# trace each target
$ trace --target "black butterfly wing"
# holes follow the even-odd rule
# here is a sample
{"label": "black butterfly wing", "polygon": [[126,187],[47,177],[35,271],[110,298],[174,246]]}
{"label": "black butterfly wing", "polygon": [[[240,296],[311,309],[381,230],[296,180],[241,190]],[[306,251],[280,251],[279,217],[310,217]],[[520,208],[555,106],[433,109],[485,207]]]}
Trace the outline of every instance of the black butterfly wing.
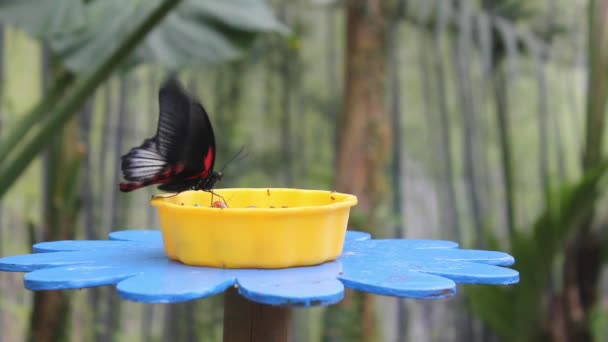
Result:
{"label": "black butterfly wing", "polygon": [[212,127],[208,114],[200,103],[196,102],[192,102],[190,110],[190,126],[188,130],[189,134],[189,141],[186,158],[188,162],[186,166],[186,171],[190,170],[199,175],[205,177],[213,170],[215,158],[215,139]]}
{"label": "black butterfly wing", "polygon": [[176,79],[170,78],[164,83],[159,92],[159,98],[160,112],[157,132],[155,136],[144,141],[141,146],[132,149],[122,157],[122,167],[124,178],[129,181],[120,184],[121,191],[131,191],[152,184],[163,184],[159,189],[169,191],[181,191],[192,187],[194,180],[198,177],[209,174],[213,166],[215,151],[213,131],[208,116],[200,104],[193,99],[185,92]]}
{"label": "black butterfly wing", "polygon": [[181,191],[193,188],[199,181],[209,176],[213,170],[215,158],[215,139],[209,116],[201,104],[197,102],[192,102],[190,109],[190,124],[187,131],[187,143],[184,152],[183,164],[184,168],[181,173],[168,182],[159,186],[159,189],[166,191]]}
{"label": "black butterfly wing", "polygon": [[167,167],[167,162],[163,156],[158,153],[156,137],[151,138],[147,139],[138,147],[133,148],[126,154],[122,158],[122,169],[124,178],[129,181],[136,182],[147,179],[151,179],[161,171]]}
{"label": "black butterfly wing", "polygon": [[159,106],[160,112],[158,126],[156,135],[157,141],[157,147],[159,152],[169,164],[174,164],[182,162],[186,159],[186,152],[189,146],[188,135],[191,124],[191,108],[193,100],[189,96],[183,89],[175,78],[170,78],[164,83],[159,92]]}

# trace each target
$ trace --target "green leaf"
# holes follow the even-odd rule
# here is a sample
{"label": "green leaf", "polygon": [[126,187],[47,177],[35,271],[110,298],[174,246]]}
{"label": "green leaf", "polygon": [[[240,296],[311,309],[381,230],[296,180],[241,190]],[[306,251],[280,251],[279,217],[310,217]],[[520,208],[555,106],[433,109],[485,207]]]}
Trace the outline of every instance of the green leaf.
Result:
{"label": "green leaf", "polygon": [[287,28],[278,21],[265,1],[259,0],[233,0],[209,1],[187,0],[177,11],[180,15],[210,22],[214,21],[223,25],[231,26],[232,28],[244,31],[265,32],[273,32],[278,31],[284,33],[288,32]]}
{"label": "green leaf", "polygon": [[608,310],[600,306],[596,308],[591,311],[590,320],[592,328],[594,340],[595,342],[608,341]]}
{"label": "green leaf", "polygon": [[[156,28],[149,35],[131,56],[126,64],[130,66],[142,63],[158,63],[173,70],[188,65],[219,63],[238,57],[253,41],[258,33],[271,32],[285,33],[288,29],[275,18],[270,7],[262,0],[185,0]],[[90,1],[84,4],[79,0],[57,0],[44,2],[48,8],[33,8],[39,1],[0,0],[0,20],[21,26],[35,36],[46,40],[51,50],[61,59],[68,70],[78,73],[88,71],[116,47],[122,37],[140,21],[143,14],[158,5],[158,0],[105,0]],[[64,22],[57,19],[70,15],[70,19]],[[50,31],[44,28],[52,23]]]}
{"label": "green leaf", "polygon": [[172,69],[178,68],[185,65],[204,63],[208,64],[220,62],[236,58],[241,51],[234,41],[228,39],[220,32],[206,25],[200,25],[192,21],[184,20],[176,16],[170,16],[161,29],[155,30],[136,53],[135,62],[154,61]]}
{"label": "green leaf", "polygon": [[106,58],[116,47],[121,41],[120,37],[124,37],[126,33],[133,30],[145,14],[158,5],[158,0],[141,1],[129,0],[104,0],[91,2],[85,7],[87,22],[83,29],[59,36],[54,36],[47,42],[50,49],[62,60],[64,65],[68,70],[78,73],[86,72],[96,65],[98,60]]}
{"label": "green leaf", "polygon": [[21,28],[33,36],[48,39],[56,35],[66,34],[83,28],[86,24],[85,11],[84,5],[82,0],[55,0],[51,1],[29,0],[0,0],[0,21],[17,26]]}

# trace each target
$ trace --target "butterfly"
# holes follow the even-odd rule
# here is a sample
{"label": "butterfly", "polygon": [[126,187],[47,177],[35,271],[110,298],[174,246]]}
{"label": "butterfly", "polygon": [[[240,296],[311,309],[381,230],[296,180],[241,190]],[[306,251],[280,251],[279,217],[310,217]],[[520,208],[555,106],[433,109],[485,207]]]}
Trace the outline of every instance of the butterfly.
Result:
{"label": "butterfly", "polygon": [[211,191],[216,182],[222,179],[222,172],[213,170],[215,158],[215,139],[209,116],[199,101],[190,96],[175,77],[169,77],[162,85],[159,91],[159,103],[160,111],[156,135],[143,141],[141,145],[133,148],[121,158],[121,168],[125,182],[120,183],[119,187],[120,191],[128,192],[157,183],[160,190],[171,192],[179,192],[189,190],[200,190]]}

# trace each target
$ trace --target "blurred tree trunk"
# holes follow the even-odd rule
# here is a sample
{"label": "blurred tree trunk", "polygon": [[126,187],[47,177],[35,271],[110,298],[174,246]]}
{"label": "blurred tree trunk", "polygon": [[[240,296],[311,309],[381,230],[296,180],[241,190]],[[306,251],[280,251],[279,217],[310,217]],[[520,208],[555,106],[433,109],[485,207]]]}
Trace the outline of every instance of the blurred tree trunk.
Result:
{"label": "blurred tree trunk", "polygon": [[498,219],[496,212],[497,206],[495,199],[496,188],[493,175],[494,170],[491,159],[493,154],[493,149],[488,146],[492,144],[494,138],[493,133],[495,125],[492,116],[487,114],[492,113],[492,107],[490,99],[492,98],[491,66],[492,44],[492,30],[490,24],[490,19],[486,16],[478,13],[473,16],[473,21],[474,40],[478,47],[481,63],[476,63],[475,59],[472,60],[473,65],[478,65],[478,69],[481,73],[476,83],[477,89],[477,111],[479,114],[477,118],[478,139],[480,147],[478,151],[479,155],[479,168],[481,177],[480,186],[480,191],[483,195],[483,199],[481,204],[485,227],[496,227],[497,229],[503,224],[502,220]]}
{"label": "blurred tree trunk", "polygon": [[[4,88],[4,46],[5,42],[4,37],[4,26],[0,23],[0,136],[1,138],[4,124],[3,120],[4,120],[3,110],[4,100],[3,92]],[[4,256],[3,255],[4,227],[3,221],[4,213],[3,203],[0,202],[0,257]],[[0,275],[0,293],[4,292],[4,286],[3,279],[2,275]],[[4,315],[0,314],[0,332],[4,327],[4,321],[3,316]],[[0,299],[0,307],[3,303]]]}
{"label": "blurred tree trunk", "polygon": [[[341,132],[337,151],[336,190],[357,195],[359,201],[358,210],[363,217],[360,228],[370,232],[374,235],[378,234],[379,219],[378,206],[388,194],[385,174],[390,157],[390,145],[391,141],[388,115],[385,106],[385,90],[384,84],[386,77],[385,19],[381,0],[351,0],[346,2],[346,57],[344,107],[341,119]],[[356,302],[360,301],[360,310],[355,311],[348,327],[359,326],[361,330],[360,341],[376,341],[376,323],[373,296],[368,294],[358,294],[346,299],[341,306],[347,309],[357,308]]]}
{"label": "blurred tree trunk", "polygon": [[155,305],[151,304],[147,304],[142,306],[142,313],[140,322],[141,340],[144,341],[148,341],[152,340],[153,332],[152,328],[156,320],[155,317]]}
{"label": "blurred tree trunk", "polygon": [[[598,231],[592,229],[594,214],[593,210],[581,226],[576,235],[568,247],[564,264],[564,288],[560,307],[565,309],[562,317],[566,318],[565,332],[553,331],[554,335],[565,336],[572,341],[593,341],[591,326],[591,314],[597,303],[597,297],[601,266],[601,245],[602,237],[598,236]],[[608,0],[591,0],[588,6],[588,67],[585,142],[582,161],[583,172],[591,170],[603,161],[603,155],[606,103],[608,96]]]}
{"label": "blurred tree trunk", "polygon": [[[280,131],[281,159],[283,182],[288,187],[292,185],[294,180],[294,171],[293,144],[292,117],[291,109],[292,83],[292,57],[293,59],[292,50],[289,45],[289,39],[281,42],[280,46],[281,54],[281,58],[279,64],[279,69],[281,89],[280,107],[281,115]],[[288,12],[288,7],[283,1],[279,14],[279,19],[288,25],[290,24],[291,16]]]}
{"label": "blurred tree trunk", "polygon": [[452,228],[452,233],[449,237],[460,241],[461,235],[460,219],[457,206],[457,200],[455,179],[455,175],[452,152],[452,144],[453,140],[451,130],[451,125],[448,110],[448,96],[446,86],[447,81],[444,62],[443,58],[444,54],[441,46],[443,31],[439,26],[435,30],[433,37],[432,49],[430,56],[432,67],[430,71],[435,80],[434,82],[437,90],[437,96],[439,120],[439,128],[440,148],[441,154],[440,159],[444,161],[444,165],[440,168],[444,171],[441,178],[445,192],[445,206],[448,218],[447,220]]}
{"label": "blurred tree trunk", "polygon": [[[4,80],[5,76],[4,71],[4,57],[5,51],[4,46],[5,42],[4,31],[4,26],[0,23],[0,136],[3,134],[2,129],[4,125],[4,121],[5,119],[3,111],[4,103]],[[3,226],[2,222],[3,214],[3,205],[4,204],[0,203],[0,256],[4,255],[3,254],[2,248],[3,234]],[[3,327],[0,321],[0,329]]]}
{"label": "blurred tree trunk", "polygon": [[[217,130],[216,140],[219,141],[217,155],[226,158],[222,161],[226,162],[234,156],[237,150],[234,142],[237,135],[237,128],[240,120],[239,115],[240,111],[239,108],[242,102],[243,95],[241,84],[245,70],[245,64],[239,60],[221,66],[221,71],[217,73],[215,92],[215,104],[213,112],[210,114]],[[229,182],[232,177],[228,177],[224,180]],[[216,165],[217,169],[225,165]]]}
{"label": "blurred tree trunk", "polygon": [[180,323],[183,322],[183,313],[184,303],[175,303],[166,305],[166,309],[164,319],[164,327],[162,339],[164,341],[179,341],[184,340],[184,333],[182,327]]}
{"label": "blurred tree trunk", "polygon": [[[127,210],[124,201],[125,198],[120,196],[120,192],[116,190],[116,186],[120,181],[120,156],[122,155],[124,135],[127,125],[127,100],[129,97],[128,91],[129,87],[127,78],[124,76],[120,78],[118,92],[118,108],[110,107],[106,111],[112,110],[117,112],[115,125],[110,136],[114,138],[108,145],[114,149],[109,153],[111,160],[108,165],[113,165],[110,185],[101,189],[111,189],[104,191],[110,199],[110,203],[108,215],[110,218],[109,230],[112,231],[124,226],[124,214]],[[104,342],[108,342],[113,341],[120,330],[121,304],[121,300],[113,289],[107,289],[110,291],[105,291],[106,298],[106,312],[101,323],[103,328],[100,340]]]}
{"label": "blurred tree trunk", "polygon": [[[121,156],[123,153],[123,148],[125,135],[125,131],[130,132],[131,128],[128,124],[128,106],[127,102],[129,97],[129,82],[126,76],[120,77],[119,88],[119,93],[116,124],[113,135],[114,137],[113,144],[114,150],[112,154],[112,161],[111,165],[113,165],[112,180],[111,184],[114,185],[114,190],[116,189],[116,184],[119,184],[121,177]],[[120,200],[125,198],[121,196],[119,191],[110,191],[112,195],[111,200],[110,216],[111,218],[110,230],[115,230],[120,228],[124,220],[126,210],[124,204]],[[110,186],[108,189],[112,189]]]}
{"label": "blurred tree trunk", "polygon": [[493,62],[493,86],[495,105],[496,118],[499,137],[499,144],[501,163],[501,171],[504,184],[505,197],[506,225],[510,236],[514,236],[516,220],[515,203],[515,195],[513,167],[512,162],[513,158],[512,153],[511,138],[510,121],[508,115],[508,98],[506,78],[501,63],[502,59],[495,59]]}
{"label": "blurred tree trunk", "polygon": [[533,56],[536,60],[536,71],[538,112],[537,112],[539,136],[539,176],[543,194],[545,206],[551,206],[551,181],[549,169],[549,132],[550,124],[549,120],[548,97],[547,80],[546,69],[546,59],[544,55],[546,52],[540,49],[537,56]]}
{"label": "blurred tree trunk", "polygon": [[4,93],[5,71],[4,67],[5,61],[5,30],[4,26],[0,22],[0,130],[2,129],[4,122],[3,123],[4,118],[3,113]]}
{"label": "blurred tree trunk", "polygon": [[608,81],[606,72],[608,71],[608,0],[591,0],[589,7],[589,34],[588,47],[589,51],[588,94],[586,112],[587,116],[585,132],[585,147],[582,164],[584,171],[594,167],[599,163],[603,156],[603,147],[606,101],[608,93]]}
{"label": "blurred tree trunk", "polygon": [[[158,80],[154,69],[149,68],[142,81],[145,85],[145,102],[147,105],[144,109],[149,113],[154,113],[159,111],[157,103],[158,101]],[[142,341],[148,341],[152,340],[154,322],[156,322],[156,307],[158,307],[162,315],[168,306],[148,304],[142,306],[141,325]],[[155,132],[157,125],[156,120],[145,119],[141,124],[136,125],[137,129],[132,135],[139,141],[140,136],[139,129],[144,130],[147,132]],[[146,229],[154,229],[157,218],[154,206],[148,205],[146,211],[146,218],[145,225]],[[151,198],[154,194],[156,189],[150,186],[146,197]]]}
{"label": "blurred tree trunk", "polygon": [[[79,178],[81,162],[84,155],[84,149],[80,141],[78,120],[70,120],[52,140],[45,154],[43,172],[43,220],[40,238],[45,241],[64,240],[75,238],[75,222],[80,207],[79,192]],[[34,293],[33,307],[30,318],[29,341],[61,341],[67,339],[70,307],[68,295],[61,291],[42,291]],[[58,79],[60,74],[66,71],[56,67],[50,56],[44,50],[42,58],[42,86],[52,83],[47,79],[52,78]]]}
{"label": "blurred tree trunk", "polygon": [[[557,162],[557,182],[558,184],[568,179],[568,174],[566,164],[564,144],[562,133],[561,115],[551,115],[549,118],[551,119],[552,137],[555,147],[554,151]],[[548,112],[552,112],[551,107]],[[573,96],[572,94],[567,96]],[[558,106],[552,107],[554,108]]]}
{"label": "blurred tree trunk", "polygon": [[[326,6],[326,19],[327,31],[325,35],[326,41],[326,71],[328,90],[328,115],[333,126],[333,142],[334,146],[338,145],[340,138],[340,122],[339,118],[340,106],[340,101],[341,83],[338,74],[338,58],[337,50],[339,47],[336,41],[336,37],[337,15],[339,7],[333,4]],[[337,151],[335,148],[332,155],[334,168],[337,167]]]}
{"label": "blurred tree trunk", "polygon": [[[75,223],[79,207],[79,174],[80,164],[84,154],[84,149],[79,141],[79,128],[76,121],[72,120],[53,141],[50,147],[48,158],[48,206],[45,210],[42,239],[46,241],[75,239]],[[34,305],[31,316],[30,334],[29,341],[52,341],[65,340],[68,336],[67,328],[69,313],[69,301],[67,293],[62,291],[41,291],[34,293]]]}
{"label": "blurred tree trunk", "polygon": [[[264,97],[262,108],[262,113],[264,113],[264,125],[267,127],[275,127],[277,119],[274,114],[276,111],[276,94],[279,93],[276,84],[275,70],[276,50],[276,43],[272,39],[268,44],[268,49],[274,52],[270,53],[264,55],[264,79],[263,81]],[[264,173],[276,175],[276,167],[270,163],[272,163],[268,158],[264,158],[262,169]],[[266,136],[262,136],[265,145],[267,144],[270,137]],[[276,154],[281,153],[277,151]]]}
{"label": "blurred tree trunk", "polygon": [[95,239],[94,226],[95,228],[95,210],[94,199],[95,191],[93,181],[93,145],[92,137],[93,125],[93,111],[94,99],[92,99],[85,104],[80,116],[81,131],[85,142],[84,147],[86,151],[86,156],[83,164],[81,188],[82,198],[83,202],[85,239]]}
{"label": "blurred tree trunk", "polygon": [[[393,70],[390,77],[390,112],[392,131],[392,190],[392,212],[394,219],[394,232],[393,236],[396,238],[403,238],[404,234],[404,215],[402,207],[403,203],[403,184],[402,179],[406,178],[402,157],[403,149],[402,150],[403,140],[401,135],[402,125],[402,111],[400,66],[399,23],[400,17],[391,19],[387,32],[389,44],[390,58],[390,69]],[[407,337],[407,326],[408,320],[405,300],[401,298],[395,298],[397,307],[396,328],[397,342],[405,342]],[[403,10],[398,9],[397,14]]]}
{"label": "blurred tree trunk", "polygon": [[[554,151],[557,169],[556,184],[560,184],[568,179],[567,175],[565,157],[564,142],[562,139],[562,126],[561,124],[562,116],[557,114],[561,105],[555,102],[550,100],[549,88],[548,85],[551,84],[550,73],[548,73],[546,68],[554,58],[553,53],[553,49],[545,49],[545,47],[541,47],[541,61],[543,62],[544,86],[544,98],[546,114],[549,133],[547,145],[554,147]],[[548,0],[545,3],[546,11],[544,20],[546,28],[552,28],[558,26],[559,15],[561,8],[560,4],[554,1]],[[569,94],[566,96],[572,98],[576,94]],[[570,113],[577,113],[579,110],[574,110]],[[580,35],[576,29],[578,37]],[[549,150],[547,153],[551,154]]]}
{"label": "blurred tree trunk", "polygon": [[[42,161],[42,177],[41,181],[42,187],[42,213],[43,220],[46,218],[50,209],[50,203],[52,200],[52,196],[50,192],[50,184],[52,181],[52,177],[50,174],[50,154],[52,151],[52,147],[53,141],[51,141],[50,147],[48,147],[42,151],[41,155]],[[52,73],[51,58],[48,48],[43,45],[41,51],[41,73],[40,77],[41,81],[42,95],[48,91],[48,87],[53,77]],[[42,237],[39,233],[44,233],[40,232],[34,231],[32,237],[34,237],[34,241],[37,239],[41,239]],[[56,136],[50,140],[57,139]]]}
{"label": "blurred tree trunk", "polygon": [[[165,314],[164,330],[163,332],[162,341],[206,341],[206,338],[201,338],[201,331],[197,317],[197,313],[203,311],[201,307],[196,305],[196,302],[188,302],[186,303],[176,303],[168,305]],[[207,330],[202,332],[206,334],[211,335]],[[219,308],[211,308],[217,311]]]}
{"label": "blurred tree trunk", "polygon": [[[493,93],[500,154],[500,169],[504,192],[504,205],[505,223],[509,236],[513,237],[516,231],[517,219],[515,196],[515,176],[513,166],[513,154],[511,128],[509,113],[509,88],[510,82],[516,76],[517,38],[510,26],[505,27],[504,20],[500,17],[493,17],[490,23],[492,30],[490,40],[492,50],[489,57],[491,74],[492,88]],[[491,4],[490,9],[494,5],[500,5],[496,2],[487,1],[486,4]],[[505,60],[508,64],[508,72],[506,69]]]}
{"label": "blurred tree trunk", "polygon": [[[480,124],[475,101],[471,65],[472,61],[473,37],[473,20],[472,9],[469,1],[457,1],[455,11],[457,26],[457,34],[452,40],[452,53],[454,66],[457,95],[460,110],[462,142],[462,155],[463,171],[469,207],[472,220],[474,238],[471,244],[476,248],[484,248],[485,244],[483,229],[484,221],[483,198],[481,192],[483,181],[480,173],[478,159],[481,154],[478,147],[479,135],[478,125]],[[458,308],[461,312],[456,312],[453,322],[461,328],[456,331],[459,340],[466,341],[474,341],[479,339],[472,317],[463,309],[467,304],[465,300],[459,299],[461,303]]]}
{"label": "blurred tree trunk", "polygon": [[292,169],[293,185],[303,187],[305,180],[309,179],[310,166],[315,164],[317,160],[316,151],[326,145],[319,146],[321,139],[314,139],[316,135],[314,128],[307,119],[309,116],[304,115],[306,109],[307,99],[304,93],[303,74],[305,70],[302,54],[302,41],[305,34],[299,28],[305,25],[299,10],[300,7],[296,6],[293,15],[290,26],[294,27],[295,32],[295,36],[289,38],[287,42],[288,54],[291,58],[290,75],[292,92],[291,90],[292,131],[294,133],[292,145],[292,153],[300,157],[292,158]]}
{"label": "blurred tree trunk", "polygon": [[335,183],[337,190],[354,194],[359,198],[359,207],[368,217],[365,228],[371,230],[374,210],[382,198],[384,174],[390,154],[390,134],[384,100],[385,63],[384,22],[380,0],[354,0],[346,2],[347,26],[346,79],[344,99],[344,108],[341,118],[341,137],[338,147],[338,159]]}
{"label": "blurred tree trunk", "polygon": [[477,121],[474,103],[470,65],[471,61],[472,41],[472,21],[471,10],[467,1],[458,1],[458,32],[456,40],[453,47],[453,55],[454,69],[456,73],[455,81],[457,82],[458,95],[462,120],[462,131],[463,137],[462,152],[468,199],[473,220],[475,235],[474,246],[479,248],[483,246],[484,242],[483,235],[483,221],[481,204],[482,200],[478,182],[480,178],[477,169],[476,156],[479,155],[476,144],[477,138],[477,131],[476,127]]}
{"label": "blurred tree trunk", "polygon": [[[112,91],[112,79],[108,79],[105,84],[103,91],[104,96],[103,101],[102,123],[99,158],[99,164],[97,172],[97,178],[98,186],[101,190],[95,204],[98,209],[101,213],[99,221],[94,230],[92,231],[96,239],[103,238],[107,232],[105,227],[110,227],[111,222],[110,209],[110,199],[114,195],[111,193],[102,189],[114,188],[108,185],[108,165],[113,165],[112,161],[108,161],[108,151],[111,144],[112,129],[114,114]],[[105,333],[105,328],[103,320],[104,314],[110,308],[101,300],[112,294],[113,290],[106,287],[90,289],[91,317],[93,328],[92,334],[95,341],[102,341]]]}
{"label": "blurred tree trunk", "polygon": [[[97,153],[92,149],[94,145],[92,135],[93,137],[94,106],[95,100],[94,97],[86,103],[80,114],[80,129],[82,133],[86,154],[82,166],[82,178],[80,186],[80,190],[82,197],[82,209],[84,226],[84,238],[90,240],[98,238],[95,229],[97,224],[96,215],[96,199],[99,195],[96,190],[95,178],[96,172],[94,165],[94,157]],[[90,338],[89,334],[95,331],[97,324],[93,319],[93,315],[96,311],[96,298],[99,289],[95,288],[87,291],[86,296],[87,303],[91,309],[87,314],[88,316],[86,321],[88,325],[86,336]]]}
{"label": "blurred tree trunk", "polygon": [[[102,134],[100,146],[100,154],[99,175],[98,180],[100,189],[107,189],[111,187],[109,184],[111,181],[108,176],[114,174],[108,165],[113,165],[109,151],[111,146],[113,146],[112,141],[115,130],[112,129],[115,123],[116,112],[114,108],[114,98],[113,94],[114,88],[112,79],[108,79],[104,87],[105,88],[102,126]],[[111,209],[111,202],[113,194],[106,191],[101,191],[99,198],[99,207],[102,213],[109,213]],[[103,238],[108,231],[112,219],[110,215],[101,215],[101,224],[97,231],[97,238]]]}

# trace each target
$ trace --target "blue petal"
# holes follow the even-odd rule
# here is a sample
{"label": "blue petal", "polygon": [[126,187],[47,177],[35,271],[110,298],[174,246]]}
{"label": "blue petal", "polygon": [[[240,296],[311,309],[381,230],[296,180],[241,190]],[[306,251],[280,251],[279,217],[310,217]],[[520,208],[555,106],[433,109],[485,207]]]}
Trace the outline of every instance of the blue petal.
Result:
{"label": "blue petal", "polygon": [[137,274],[137,271],[130,268],[124,267],[97,265],[73,265],[67,266],[44,269],[31,272],[24,276],[26,289],[35,290],[49,290],[72,289],[105,285],[114,284],[121,280]]}
{"label": "blue petal", "polygon": [[[0,271],[23,272],[30,272],[39,269],[69,265],[88,263],[93,263],[98,259],[88,254],[81,254],[77,252],[59,252],[55,253],[30,254],[0,258]],[[73,258],[74,254],[80,256],[80,258]]]}
{"label": "blue petal", "polygon": [[479,250],[471,250],[456,249],[452,250],[448,250],[440,251],[436,250],[430,251],[426,251],[428,258],[440,260],[465,261],[494,265],[505,266],[511,266],[514,262],[514,258],[508,254],[502,252]]}
{"label": "blue petal", "polygon": [[434,275],[404,270],[383,270],[370,267],[364,263],[361,264],[355,263],[344,264],[344,271],[339,277],[345,286],[357,290],[381,295],[392,296],[427,299],[442,298],[454,295],[456,291],[456,286],[455,282],[449,279]]}
{"label": "blue petal", "polygon": [[165,264],[141,275],[138,275],[122,281],[117,285],[117,289],[121,297],[132,301],[152,303],[168,303],[181,302],[206,297],[223,292],[229,287],[237,283],[233,273],[229,270],[201,267],[196,267],[188,266],[169,261],[168,260]]}
{"label": "blue petal", "polygon": [[240,294],[253,301],[271,305],[296,305],[300,306],[325,305],[337,303],[344,297],[344,286],[335,277],[340,271],[341,264],[334,261],[317,266],[309,267],[301,267],[271,270],[237,270],[237,277]]}
{"label": "blue petal", "polygon": [[40,269],[82,264],[96,264],[108,266],[116,266],[128,263],[137,264],[138,267],[147,263],[154,263],[156,259],[166,259],[163,249],[142,247],[140,243],[138,248],[108,248],[103,250],[85,251],[73,251],[31,254],[1,258],[0,261],[0,270],[5,271],[10,271],[29,272]]}
{"label": "blue petal", "polygon": [[465,261],[488,264],[490,265],[507,266],[513,265],[515,260],[511,255],[502,252],[494,251],[472,250],[455,249],[457,250],[444,251],[444,253],[437,253],[437,251],[429,251],[431,256],[436,255],[437,259],[460,261]]}
{"label": "blue petal", "polygon": [[486,264],[504,266],[511,266],[514,262],[514,258],[506,253],[492,251],[474,250],[452,249],[437,249],[415,250],[403,250],[399,253],[392,253],[391,249],[381,248],[381,250],[376,249],[373,252],[375,259],[387,260],[403,260],[408,261],[413,259],[420,260],[427,260],[431,261],[436,260],[457,262],[462,261],[482,263]]}
{"label": "blue petal", "polygon": [[414,250],[432,250],[437,249],[441,250],[450,249],[454,249],[458,247],[457,243],[451,241],[441,240],[428,240],[406,239],[401,240],[397,239],[387,239],[383,240],[372,240],[358,241],[346,244],[342,256],[355,255],[375,255],[390,258],[397,258],[402,254]]}
{"label": "blue petal", "polygon": [[116,241],[62,241],[37,244],[34,250],[38,252],[52,252],[0,258],[0,270],[32,272],[25,277],[27,287],[33,290],[78,288],[118,283],[117,287],[121,296],[130,300],[146,302],[178,302],[209,296],[221,292],[238,282],[240,294],[253,301],[274,305],[328,305],[342,300],[344,286],[383,295],[423,298],[439,298],[452,295],[455,291],[455,281],[467,283],[510,284],[519,281],[519,272],[493,265],[511,265],[514,259],[506,253],[455,249],[458,244],[448,241],[426,240],[369,240],[369,233],[347,231],[343,255],[336,261],[317,266],[273,270],[235,269],[221,269],[186,266],[169,260],[165,257],[160,231],[129,230],[111,233],[110,237]]}
{"label": "blue petal", "polygon": [[162,247],[163,244],[161,232],[157,230],[124,230],[120,231],[111,232],[109,235],[110,240],[133,241],[140,242]]}
{"label": "blue petal", "polygon": [[36,253],[57,252],[66,251],[101,251],[106,252],[111,249],[114,249],[118,251],[124,249],[134,249],[157,248],[156,246],[151,246],[139,243],[123,241],[117,241],[85,240],[70,240],[66,241],[62,241],[44,242],[33,245],[33,251]]}
{"label": "blue petal", "polygon": [[154,268],[160,263],[164,262],[168,259],[160,249],[143,248],[119,249],[113,248],[106,251],[82,252],[62,252],[34,254],[27,256],[29,260],[39,258],[45,262],[34,265],[45,267],[45,269],[33,271],[25,276],[26,287],[34,290],[51,289],[60,289],[89,287],[112,284],[118,281]]}
{"label": "blue petal", "polygon": [[437,260],[424,263],[421,262],[418,269],[420,271],[442,276],[449,278],[460,283],[505,285],[519,282],[519,273],[512,269],[479,263],[471,262],[441,261]]}
{"label": "blue petal", "polygon": [[[369,261],[375,262],[400,261],[422,260],[469,261],[495,265],[506,266],[512,265],[514,261],[513,257],[505,253],[493,251],[473,250],[467,250],[452,248],[449,242],[444,241],[438,244],[433,244],[431,240],[371,240],[351,244],[347,247],[340,258],[364,258]],[[413,246],[421,246],[411,248]]]}

